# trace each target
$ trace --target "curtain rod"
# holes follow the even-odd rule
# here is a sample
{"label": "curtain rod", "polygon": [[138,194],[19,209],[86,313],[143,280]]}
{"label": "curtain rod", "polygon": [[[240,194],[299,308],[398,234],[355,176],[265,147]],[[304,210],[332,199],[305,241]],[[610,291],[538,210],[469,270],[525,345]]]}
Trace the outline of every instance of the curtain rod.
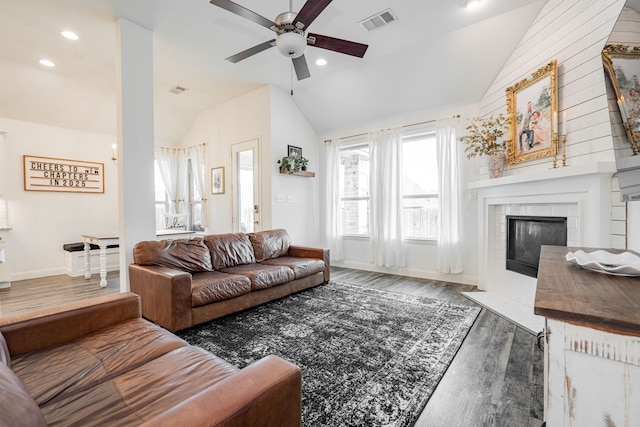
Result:
{"label": "curtain rod", "polygon": [[[429,120],[427,121],[419,122],[407,125],[400,126],[403,127],[409,127],[424,124],[435,122],[437,120]],[[348,136],[337,138],[340,139],[345,139],[368,135],[368,133],[359,133],[361,134],[356,134]],[[454,117],[452,118],[460,118],[460,114],[456,114],[452,116]],[[324,143],[328,143],[332,141],[326,139],[325,141],[324,139]]]}

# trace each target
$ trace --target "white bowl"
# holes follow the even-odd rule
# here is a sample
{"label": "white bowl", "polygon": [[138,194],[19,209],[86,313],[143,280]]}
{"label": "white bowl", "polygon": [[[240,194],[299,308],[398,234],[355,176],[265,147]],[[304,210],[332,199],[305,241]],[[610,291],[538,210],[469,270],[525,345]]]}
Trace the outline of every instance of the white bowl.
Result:
{"label": "white bowl", "polygon": [[566,253],[565,259],[569,262],[573,263],[590,270],[612,275],[629,276],[640,276],[640,257],[632,253],[628,252],[617,254],[612,253],[602,250],[598,250],[588,253],[582,250]]}

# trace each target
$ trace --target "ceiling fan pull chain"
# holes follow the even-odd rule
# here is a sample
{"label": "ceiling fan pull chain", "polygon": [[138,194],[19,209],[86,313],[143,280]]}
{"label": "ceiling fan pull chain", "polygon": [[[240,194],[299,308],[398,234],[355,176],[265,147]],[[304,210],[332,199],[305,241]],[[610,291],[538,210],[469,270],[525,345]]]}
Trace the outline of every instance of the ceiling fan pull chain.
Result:
{"label": "ceiling fan pull chain", "polygon": [[293,70],[294,68],[293,61],[291,61],[290,70],[290,85],[291,89],[290,92],[290,96],[293,96]]}

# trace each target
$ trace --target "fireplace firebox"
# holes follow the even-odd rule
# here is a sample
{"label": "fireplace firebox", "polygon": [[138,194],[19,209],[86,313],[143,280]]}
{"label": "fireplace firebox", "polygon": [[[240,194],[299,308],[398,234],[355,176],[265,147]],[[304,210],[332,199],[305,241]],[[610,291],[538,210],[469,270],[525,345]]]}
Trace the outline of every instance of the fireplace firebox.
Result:
{"label": "fireplace firebox", "polygon": [[567,246],[567,217],[515,216],[507,216],[507,232],[506,241],[507,245],[506,256],[506,269],[535,278],[537,277],[541,245]]}

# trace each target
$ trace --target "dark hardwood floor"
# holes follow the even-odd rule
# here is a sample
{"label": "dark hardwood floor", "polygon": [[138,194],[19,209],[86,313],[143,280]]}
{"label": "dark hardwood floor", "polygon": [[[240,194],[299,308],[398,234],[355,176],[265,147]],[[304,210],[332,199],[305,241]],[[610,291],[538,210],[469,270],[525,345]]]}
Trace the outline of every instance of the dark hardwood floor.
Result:
{"label": "dark hardwood floor", "polygon": [[[483,309],[417,422],[415,427],[538,427],[543,423],[543,352],[536,347],[536,337],[532,334],[488,310]],[[98,274],[86,281],[83,277],[71,278],[65,275],[13,282],[11,289],[0,289],[0,316],[58,305],[64,302],[80,300],[102,295],[119,292],[119,272],[108,273],[108,284],[106,288],[100,288]],[[476,304],[459,293],[477,290],[471,286],[401,276],[331,267],[332,280],[383,290],[435,298],[462,304]]]}

